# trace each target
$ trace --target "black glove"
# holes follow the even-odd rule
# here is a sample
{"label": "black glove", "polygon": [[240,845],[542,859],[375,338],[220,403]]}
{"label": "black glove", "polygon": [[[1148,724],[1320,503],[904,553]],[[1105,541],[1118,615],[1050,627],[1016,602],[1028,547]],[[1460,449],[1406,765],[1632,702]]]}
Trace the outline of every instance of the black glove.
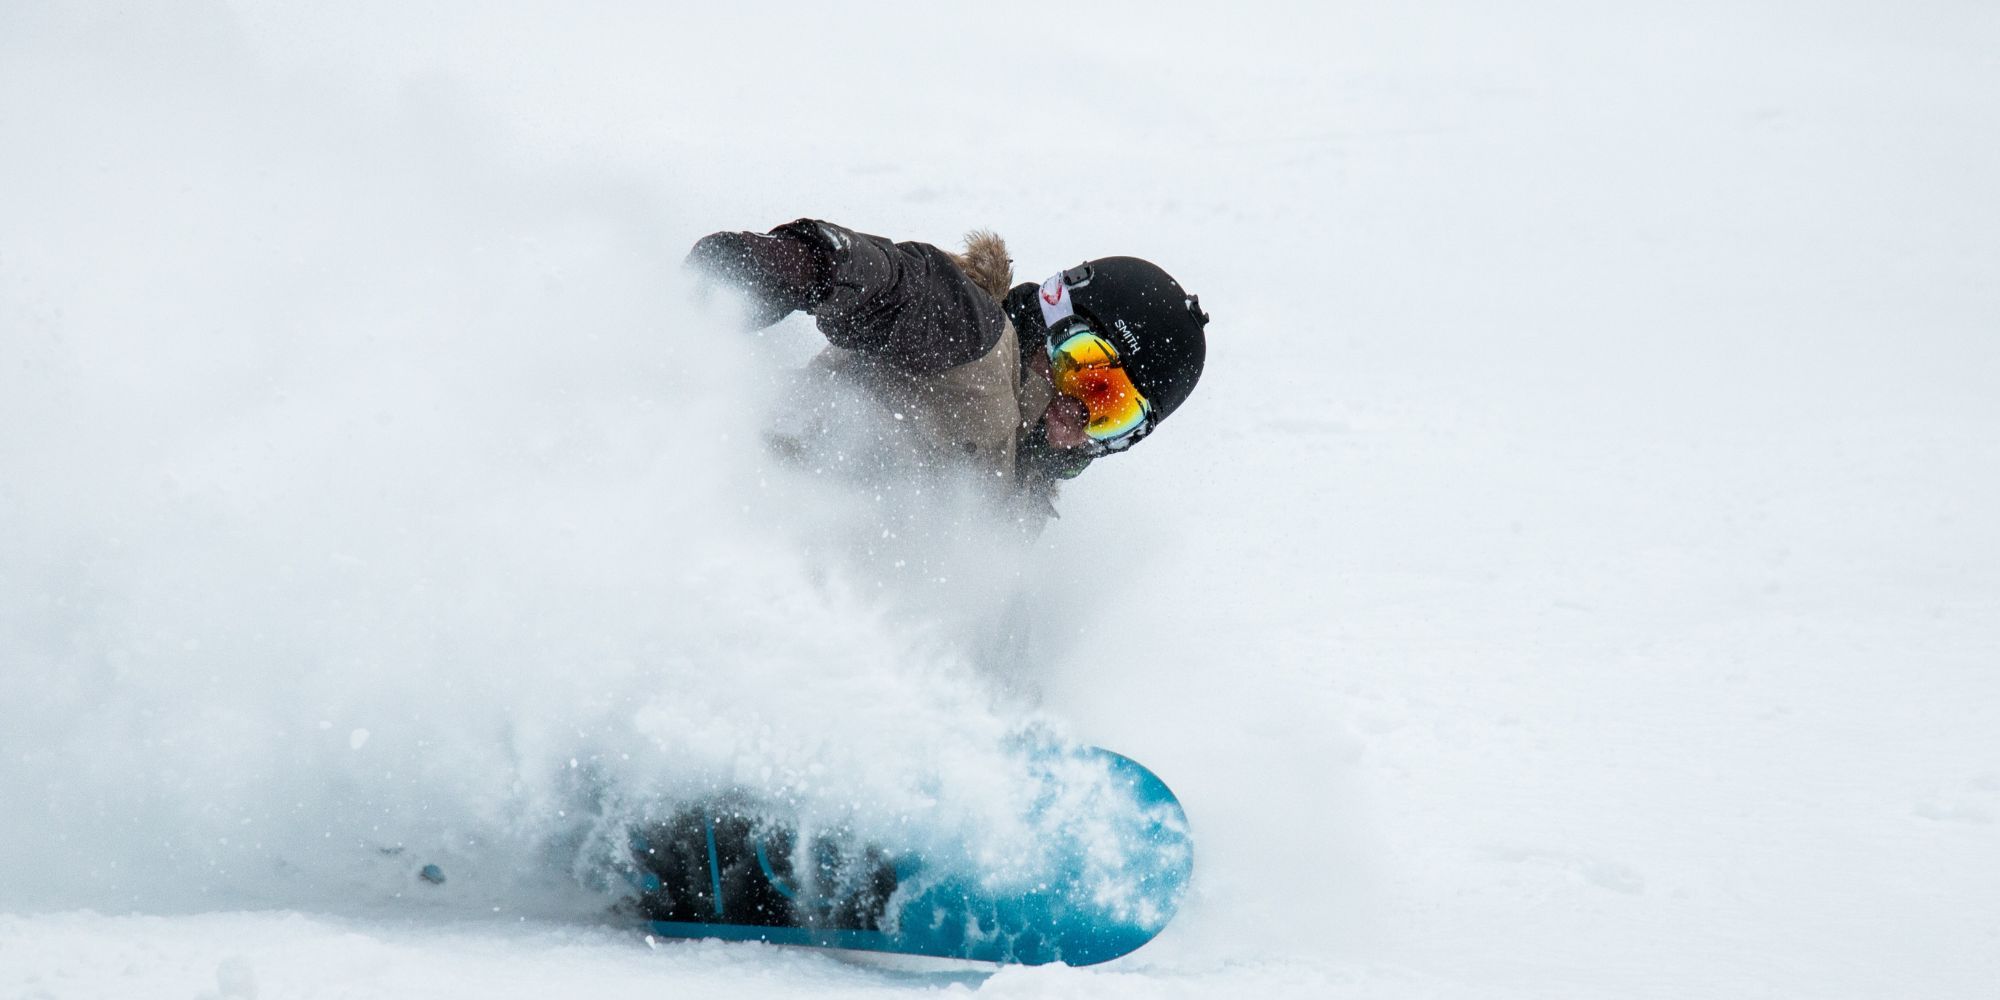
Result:
{"label": "black glove", "polygon": [[749,302],[749,329],[759,329],[773,324],[795,310],[810,311],[826,294],[830,264],[822,247],[786,234],[767,235],[744,232],[717,232],[700,239],[691,250],[683,265],[696,271],[701,279],[739,290]]}

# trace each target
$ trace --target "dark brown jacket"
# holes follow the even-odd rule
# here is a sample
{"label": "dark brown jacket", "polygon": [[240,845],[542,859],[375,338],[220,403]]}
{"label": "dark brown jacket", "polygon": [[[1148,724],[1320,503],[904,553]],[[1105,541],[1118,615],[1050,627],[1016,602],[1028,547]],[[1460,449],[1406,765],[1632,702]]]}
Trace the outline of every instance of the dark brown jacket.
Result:
{"label": "dark brown jacket", "polygon": [[1046,378],[1024,367],[1019,335],[1001,305],[1012,284],[1012,269],[1003,240],[987,231],[971,232],[961,253],[953,254],[926,243],[894,242],[816,220],[802,220],[774,229],[773,234],[810,243],[821,255],[809,308],[830,345],[812,362],[811,372],[836,385],[855,388],[880,409],[875,419],[885,430],[876,443],[917,469],[966,471],[1024,512],[1051,514],[1054,479],[1021,460],[1023,445],[1037,428],[1054,394]]}

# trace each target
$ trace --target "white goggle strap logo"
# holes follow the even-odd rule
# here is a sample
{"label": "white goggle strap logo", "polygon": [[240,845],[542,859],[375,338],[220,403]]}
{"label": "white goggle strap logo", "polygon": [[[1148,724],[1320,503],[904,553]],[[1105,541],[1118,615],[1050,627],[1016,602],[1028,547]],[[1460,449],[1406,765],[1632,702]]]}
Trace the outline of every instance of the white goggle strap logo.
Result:
{"label": "white goggle strap logo", "polygon": [[1042,315],[1048,329],[1052,331],[1057,329],[1062,322],[1075,316],[1069,288],[1064,281],[1064,275],[1060,272],[1041,283],[1038,297]]}

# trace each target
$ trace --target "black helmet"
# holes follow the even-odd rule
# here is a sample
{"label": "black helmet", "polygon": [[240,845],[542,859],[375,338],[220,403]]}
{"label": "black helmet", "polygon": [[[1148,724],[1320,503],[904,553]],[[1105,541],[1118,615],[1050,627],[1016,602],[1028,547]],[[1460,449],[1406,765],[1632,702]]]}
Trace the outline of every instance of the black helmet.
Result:
{"label": "black helmet", "polygon": [[1197,297],[1187,294],[1169,274],[1151,262],[1134,257],[1118,256],[1090,260],[1045,280],[1039,291],[1043,317],[1052,327],[1073,310],[1102,335],[1116,342],[1128,375],[1153,408],[1154,422],[1164,419],[1189,396],[1201,373],[1205,358],[1205,326],[1209,318],[1201,309]]}

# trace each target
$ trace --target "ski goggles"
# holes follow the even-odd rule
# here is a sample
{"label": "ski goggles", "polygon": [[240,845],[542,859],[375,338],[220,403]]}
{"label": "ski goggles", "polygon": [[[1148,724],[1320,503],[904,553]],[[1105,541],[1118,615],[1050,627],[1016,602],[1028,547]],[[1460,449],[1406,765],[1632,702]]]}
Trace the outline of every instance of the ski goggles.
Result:
{"label": "ski goggles", "polygon": [[1054,389],[1084,405],[1087,413],[1085,432],[1096,453],[1124,449],[1146,435],[1152,421],[1152,408],[1126,371],[1116,346],[1075,310],[1069,290],[1088,284],[1092,275],[1088,264],[1050,277],[1040,287],[1039,304],[1049,332],[1048,347]]}
{"label": "ski goggles", "polygon": [[1053,387],[1059,392],[1082,403],[1088,413],[1084,433],[1091,441],[1108,449],[1121,449],[1138,440],[1151,420],[1151,407],[1127,374],[1114,344],[1079,322],[1074,322],[1061,333],[1052,334],[1049,348]]}

